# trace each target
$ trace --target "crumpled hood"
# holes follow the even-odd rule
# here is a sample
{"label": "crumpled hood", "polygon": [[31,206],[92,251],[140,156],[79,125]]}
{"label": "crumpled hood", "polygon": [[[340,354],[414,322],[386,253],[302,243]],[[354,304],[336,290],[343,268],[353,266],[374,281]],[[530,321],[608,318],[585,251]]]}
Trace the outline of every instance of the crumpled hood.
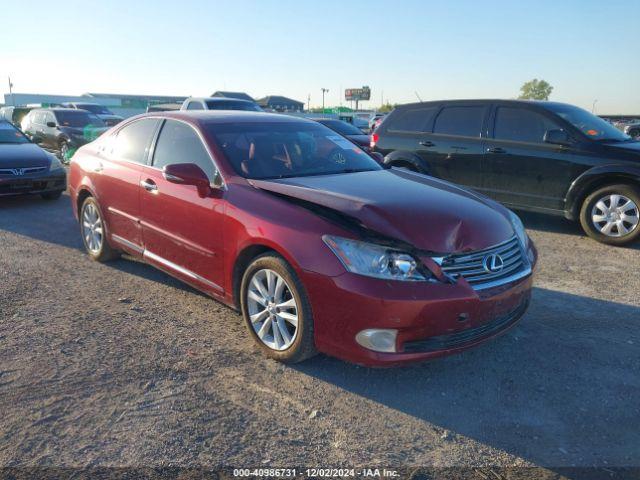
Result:
{"label": "crumpled hood", "polygon": [[356,219],[367,228],[385,236],[410,244],[419,249],[439,253],[451,253],[484,249],[508,240],[514,235],[514,231],[503,207],[488,199],[445,182],[419,174],[397,169],[356,173],[303,177],[274,180],[250,180],[254,187],[328,208]]}
{"label": "crumpled hood", "polygon": [[37,145],[32,143],[25,143],[21,144],[0,144],[0,168],[20,168],[46,166],[50,166],[50,159],[44,150]]}

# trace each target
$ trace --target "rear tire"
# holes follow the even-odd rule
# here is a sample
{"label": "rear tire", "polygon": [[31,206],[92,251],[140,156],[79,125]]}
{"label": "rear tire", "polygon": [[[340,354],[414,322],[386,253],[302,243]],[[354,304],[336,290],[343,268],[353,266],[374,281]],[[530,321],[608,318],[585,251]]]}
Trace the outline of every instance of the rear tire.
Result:
{"label": "rear tire", "polygon": [[640,140],[640,129],[633,129],[629,131],[629,136],[636,140]]}
{"label": "rear tire", "polygon": [[588,236],[602,243],[619,246],[627,245],[640,239],[640,225],[639,221],[640,211],[640,189],[636,186],[625,184],[607,186],[599,189],[590,194],[584,201],[580,213],[580,222],[583,229]]}
{"label": "rear tire", "polygon": [[99,262],[105,262],[119,257],[119,252],[111,247],[107,240],[107,226],[97,201],[92,197],[87,197],[83,203],[81,208],[79,217],[80,221],[80,230],[83,243],[90,258]]}
{"label": "rear tire", "polygon": [[[250,334],[262,352],[268,357],[284,363],[297,363],[317,355],[314,339],[314,323],[311,309],[305,288],[290,265],[282,258],[271,252],[255,258],[247,268],[243,276],[240,291],[241,309],[245,322]],[[295,323],[291,323],[295,319]]]}

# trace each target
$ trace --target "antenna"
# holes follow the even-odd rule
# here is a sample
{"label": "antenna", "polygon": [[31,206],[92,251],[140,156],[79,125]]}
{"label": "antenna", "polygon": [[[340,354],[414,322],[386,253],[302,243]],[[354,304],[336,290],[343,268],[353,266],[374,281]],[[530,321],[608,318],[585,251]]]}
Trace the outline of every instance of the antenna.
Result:
{"label": "antenna", "polygon": [[415,94],[419,101],[422,103],[423,101],[419,95],[417,91],[414,91]]}

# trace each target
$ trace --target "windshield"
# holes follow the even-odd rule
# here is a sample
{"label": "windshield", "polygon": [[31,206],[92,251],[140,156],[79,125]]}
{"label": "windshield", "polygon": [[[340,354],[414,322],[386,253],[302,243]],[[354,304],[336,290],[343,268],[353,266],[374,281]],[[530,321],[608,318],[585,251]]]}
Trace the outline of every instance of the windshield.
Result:
{"label": "windshield", "polygon": [[362,150],[348,140],[322,125],[293,122],[285,123],[257,123],[211,124],[209,129],[237,173],[244,177],[254,179],[269,179],[345,173],[364,171],[380,170],[378,163]]}
{"label": "windshield", "polygon": [[339,120],[326,120],[322,119],[317,121],[342,135],[363,135],[362,131],[350,124]]}
{"label": "windshield", "polygon": [[631,138],[603,119],[580,108],[570,105],[552,105],[545,105],[546,108],[552,111],[570,123],[588,137],[594,140],[605,141],[627,141]]}
{"label": "windshield", "polygon": [[262,111],[262,109],[256,104],[250,102],[240,101],[207,101],[206,103],[209,110],[232,110],[255,111]]}
{"label": "windshield", "polygon": [[92,104],[76,104],[77,108],[84,110],[86,110],[95,114],[112,114],[112,112],[107,108],[105,106]]}
{"label": "windshield", "polygon": [[71,111],[56,111],[55,114],[57,120],[60,126],[81,128],[89,125],[97,127],[101,127],[105,126],[104,122],[94,114],[78,110],[74,111],[70,110]]}
{"label": "windshield", "polygon": [[29,143],[29,141],[22,132],[21,132],[9,123],[4,121],[0,121],[0,144],[16,144]]}

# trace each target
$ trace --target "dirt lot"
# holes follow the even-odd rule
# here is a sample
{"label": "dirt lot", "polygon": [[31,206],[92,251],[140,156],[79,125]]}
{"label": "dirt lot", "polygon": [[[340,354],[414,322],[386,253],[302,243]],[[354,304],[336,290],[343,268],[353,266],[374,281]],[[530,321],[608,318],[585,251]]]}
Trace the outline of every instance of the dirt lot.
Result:
{"label": "dirt lot", "polygon": [[459,355],[403,369],[371,370],[321,356],[295,367],[285,367],[255,354],[238,314],[145,264],[125,259],[101,266],[82,253],[80,239],[66,195],[57,202],[44,202],[38,198],[0,199],[0,466],[235,466],[239,467],[292,466],[489,466],[538,465],[552,470],[564,466],[640,466],[640,247],[625,249],[608,247],[583,237],[577,227],[562,220],[527,214],[522,217],[542,255],[531,309],[518,326],[492,343]]}

